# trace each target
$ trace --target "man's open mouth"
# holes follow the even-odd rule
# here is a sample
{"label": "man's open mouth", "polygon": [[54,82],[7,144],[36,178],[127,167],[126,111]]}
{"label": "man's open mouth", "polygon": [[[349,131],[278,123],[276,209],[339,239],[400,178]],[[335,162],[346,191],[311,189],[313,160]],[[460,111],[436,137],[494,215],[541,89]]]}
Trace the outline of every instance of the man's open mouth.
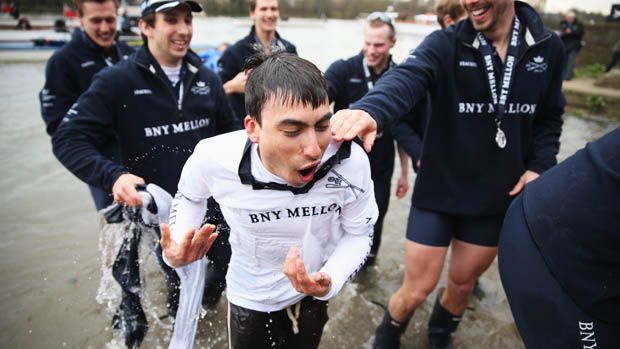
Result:
{"label": "man's open mouth", "polygon": [[304,182],[308,182],[313,178],[314,174],[315,173],[318,166],[318,164],[306,168],[299,171],[301,177]]}

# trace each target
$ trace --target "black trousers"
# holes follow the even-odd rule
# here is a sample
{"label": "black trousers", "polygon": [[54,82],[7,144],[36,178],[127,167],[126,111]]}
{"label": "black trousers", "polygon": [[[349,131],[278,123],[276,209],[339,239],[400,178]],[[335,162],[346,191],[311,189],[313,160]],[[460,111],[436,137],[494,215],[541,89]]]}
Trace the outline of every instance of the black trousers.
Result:
{"label": "black trousers", "polygon": [[[306,297],[300,302],[299,315],[297,319],[299,333],[295,334],[293,330],[293,321],[288,317],[286,309],[274,312],[261,312],[248,309],[229,303],[228,325],[231,348],[236,349],[316,349],[320,342],[324,326],[328,319],[327,308],[327,302],[314,299],[313,297]],[[290,309],[294,313],[295,305]]]}
{"label": "black trousers", "polygon": [[374,226],[373,244],[372,245],[370,254],[375,257],[378,252],[380,246],[383,226],[383,222],[388,209],[390,195],[391,185],[391,178],[386,179],[382,179],[374,180],[374,185],[375,197],[379,211],[378,218]]}

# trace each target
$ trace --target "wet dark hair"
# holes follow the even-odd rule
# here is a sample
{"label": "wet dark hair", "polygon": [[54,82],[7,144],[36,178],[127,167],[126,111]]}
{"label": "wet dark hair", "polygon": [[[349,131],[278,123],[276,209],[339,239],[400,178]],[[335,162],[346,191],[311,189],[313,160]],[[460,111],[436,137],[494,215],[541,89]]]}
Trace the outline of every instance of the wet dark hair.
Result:
{"label": "wet dark hair", "polygon": [[261,113],[265,103],[271,99],[286,105],[300,104],[305,107],[310,106],[315,109],[328,102],[327,83],[320,70],[312,63],[295,55],[278,50],[274,48],[268,55],[260,51],[250,56],[246,62],[244,70],[251,70],[246,83],[245,94],[245,106],[248,114],[261,125]]}

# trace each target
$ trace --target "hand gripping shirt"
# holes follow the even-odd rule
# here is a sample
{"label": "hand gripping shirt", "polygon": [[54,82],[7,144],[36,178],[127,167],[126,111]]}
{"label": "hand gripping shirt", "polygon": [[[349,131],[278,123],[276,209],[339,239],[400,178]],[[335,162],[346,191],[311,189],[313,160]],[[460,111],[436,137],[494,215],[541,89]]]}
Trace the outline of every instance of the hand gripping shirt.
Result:
{"label": "hand gripping shirt", "polygon": [[[302,258],[310,275],[321,270],[331,277],[332,285],[327,295],[318,299],[327,300],[336,295],[345,283],[362,264],[370,249],[373,227],[378,214],[375,200],[368,159],[362,148],[355,144],[331,142],[328,146],[314,180],[302,188],[289,187],[285,181],[267,171],[258,157],[256,145],[248,143],[246,131],[238,131],[201,141],[184,167],[179,184],[179,192],[174,200],[171,215],[172,238],[179,242],[187,229],[200,226],[208,196],[212,196],[220,205],[223,214],[231,229],[230,240],[232,255],[227,276],[227,296],[230,302],[241,307],[264,312],[281,310],[301,300],[305,295],[296,291],[282,271],[287,253],[292,246],[300,246]],[[201,260],[178,270],[182,276],[195,265],[200,266]]]}

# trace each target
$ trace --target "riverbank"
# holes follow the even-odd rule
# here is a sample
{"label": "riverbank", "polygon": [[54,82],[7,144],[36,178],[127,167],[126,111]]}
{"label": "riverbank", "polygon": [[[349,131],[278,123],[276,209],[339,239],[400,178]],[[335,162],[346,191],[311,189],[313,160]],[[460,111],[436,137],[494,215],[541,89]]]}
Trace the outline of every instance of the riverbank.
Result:
{"label": "riverbank", "polygon": [[46,62],[53,53],[55,51],[51,49],[35,49],[29,50],[23,49],[25,50],[0,50],[0,63],[5,64],[32,63]]}
{"label": "riverbank", "polygon": [[[612,118],[620,121],[620,89],[614,86],[606,87],[599,86],[600,79],[588,78],[582,78],[563,82],[563,88],[567,102],[567,107],[573,114],[582,115],[593,115]],[[609,73],[620,77],[620,70],[616,70]]]}

